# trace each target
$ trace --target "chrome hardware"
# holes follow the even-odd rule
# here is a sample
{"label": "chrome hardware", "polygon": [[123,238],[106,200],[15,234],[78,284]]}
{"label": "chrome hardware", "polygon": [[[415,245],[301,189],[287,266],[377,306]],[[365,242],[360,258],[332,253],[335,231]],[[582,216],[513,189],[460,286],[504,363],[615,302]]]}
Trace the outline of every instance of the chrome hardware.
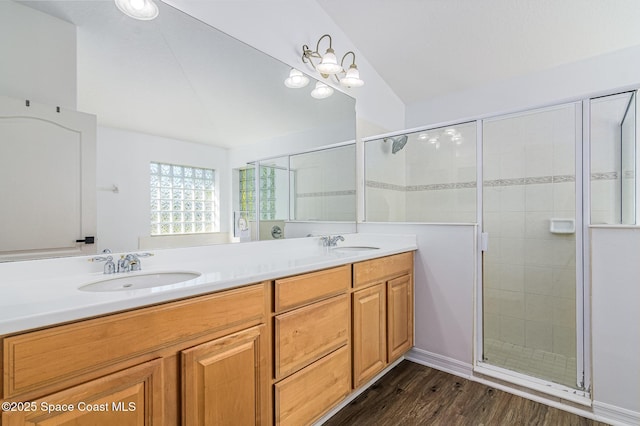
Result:
{"label": "chrome hardware", "polygon": [[88,260],[92,262],[97,261],[103,261],[105,262],[104,269],[103,267],[104,274],[114,274],[116,270],[116,266],[114,262],[113,261],[113,257],[111,256],[100,256],[96,257],[93,257]]}
{"label": "chrome hardware", "polygon": [[[113,256],[99,256],[90,258],[89,261],[105,261],[104,270],[104,274],[124,273],[134,271],[141,271],[141,263],[140,258],[153,256],[153,253],[146,252],[144,253],[133,253],[121,256],[116,265],[113,260]],[[105,249],[103,253],[107,254],[111,253],[110,249]]]}
{"label": "chrome hardware", "polygon": [[337,236],[324,236],[320,237],[320,241],[322,242],[323,247],[333,247],[337,246],[338,241],[344,241],[344,237],[340,235],[335,235]]}

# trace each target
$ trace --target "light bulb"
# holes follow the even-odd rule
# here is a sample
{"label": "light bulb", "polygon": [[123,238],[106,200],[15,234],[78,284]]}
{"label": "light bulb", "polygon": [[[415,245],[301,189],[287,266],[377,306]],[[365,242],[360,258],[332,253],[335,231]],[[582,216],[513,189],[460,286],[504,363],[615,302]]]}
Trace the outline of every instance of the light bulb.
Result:
{"label": "light bulb", "polygon": [[159,12],[158,6],[155,4],[153,0],[115,0],[115,4],[120,11],[126,15],[135,19],[142,20],[150,20],[154,19],[158,16]]}
{"label": "light bulb", "polygon": [[315,86],[314,90],[311,92],[311,96],[317,99],[322,99],[327,98],[333,94],[333,88],[319,81],[318,81]]}
{"label": "light bulb", "polygon": [[342,67],[337,63],[337,59],[334,52],[333,48],[328,48],[325,54],[322,58],[320,64],[318,64],[317,69],[321,74],[325,74],[329,75],[332,74],[336,74],[342,71]]}
{"label": "light bulb", "polygon": [[130,0],[130,4],[132,8],[138,11],[142,10],[145,6],[145,0]]}
{"label": "light bulb", "polygon": [[301,88],[307,86],[309,82],[309,78],[297,69],[291,69],[289,76],[284,82],[285,86],[291,88]]}
{"label": "light bulb", "polygon": [[360,87],[364,85],[364,81],[360,79],[359,72],[355,64],[351,64],[351,65],[346,74],[340,81],[341,85],[345,87]]}

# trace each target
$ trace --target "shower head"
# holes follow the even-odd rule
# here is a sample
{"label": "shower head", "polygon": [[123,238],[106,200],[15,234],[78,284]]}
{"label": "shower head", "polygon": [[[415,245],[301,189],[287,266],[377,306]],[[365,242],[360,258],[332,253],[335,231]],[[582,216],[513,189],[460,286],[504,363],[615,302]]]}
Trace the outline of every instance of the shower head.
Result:
{"label": "shower head", "polygon": [[395,137],[391,137],[383,138],[384,142],[392,142],[392,154],[395,154],[404,148],[408,140],[408,136],[406,135],[400,135],[402,136]]}

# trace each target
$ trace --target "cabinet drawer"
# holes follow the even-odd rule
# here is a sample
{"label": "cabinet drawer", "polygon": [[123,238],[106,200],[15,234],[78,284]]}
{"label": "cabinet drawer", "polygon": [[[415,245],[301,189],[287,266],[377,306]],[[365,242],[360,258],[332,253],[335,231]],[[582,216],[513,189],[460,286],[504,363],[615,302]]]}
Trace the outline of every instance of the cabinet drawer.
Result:
{"label": "cabinet drawer", "polygon": [[345,294],[279,315],[275,317],[275,375],[278,380],[298,370],[348,342],[350,317],[348,295]]}
{"label": "cabinet drawer", "polygon": [[108,316],[5,338],[3,342],[4,398],[47,386],[72,385],[92,378],[97,377],[96,370],[114,365],[134,357],[143,355],[197,336],[224,330],[234,331],[248,325],[263,322],[265,316],[264,283],[200,297]]}
{"label": "cabinet drawer", "polygon": [[345,292],[349,289],[351,278],[351,264],[339,267],[278,280],[276,280],[275,286],[275,312],[277,313]]}
{"label": "cabinet drawer", "polygon": [[360,287],[397,276],[403,273],[410,273],[413,269],[413,252],[409,252],[357,263],[353,264],[353,287]]}
{"label": "cabinet drawer", "polygon": [[299,425],[310,424],[342,400],[350,391],[350,360],[348,347],[344,346],[293,375],[274,385],[276,425]]}

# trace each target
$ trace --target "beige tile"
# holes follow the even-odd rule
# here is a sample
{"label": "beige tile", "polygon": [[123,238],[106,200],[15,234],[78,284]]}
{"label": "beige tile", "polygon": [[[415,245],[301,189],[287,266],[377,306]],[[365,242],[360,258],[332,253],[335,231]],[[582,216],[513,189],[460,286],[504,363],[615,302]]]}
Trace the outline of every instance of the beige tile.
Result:
{"label": "beige tile", "polygon": [[526,185],[525,198],[526,199],[525,204],[527,211],[553,211],[553,188],[551,183],[547,184],[532,184]]}
{"label": "beige tile", "polygon": [[525,294],[525,318],[528,320],[551,324],[553,320],[554,308],[554,298],[551,296],[532,294]]}
{"label": "beige tile", "polygon": [[520,319],[501,316],[500,321],[500,339],[506,342],[511,343],[515,345],[524,346],[524,320]]}
{"label": "beige tile", "polygon": [[513,318],[524,319],[525,310],[524,303],[524,292],[505,291],[501,290],[498,291],[499,303],[499,311],[501,315]]}
{"label": "beige tile", "polygon": [[502,264],[499,269],[499,276],[500,288],[503,290],[520,292],[524,292],[524,265],[518,265]]}
{"label": "beige tile", "polygon": [[525,215],[525,234],[526,238],[543,239],[548,239],[552,237],[550,230],[550,218],[554,216],[552,210],[546,211],[535,211],[533,212],[527,211]]}
{"label": "beige tile", "polygon": [[523,238],[525,235],[525,212],[502,212],[500,215],[500,236],[504,238],[506,237],[513,238]]}
{"label": "beige tile", "polygon": [[526,347],[539,350],[552,351],[553,347],[553,328],[551,324],[538,321],[525,321],[525,341]]}
{"label": "beige tile", "polygon": [[506,186],[501,188],[502,190],[500,198],[500,207],[501,211],[505,212],[510,211],[525,211],[525,185],[515,185],[513,186]]}
{"label": "beige tile", "polygon": [[559,326],[554,325],[553,330],[553,351],[560,354],[564,355],[568,357],[576,357],[576,339],[575,328]]}
{"label": "beige tile", "polygon": [[524,271],[525,289],[526,293],[545,295],[549,295],[554,294],[553,270],[549,267],[539,266],[525,266]]}
{"label": "beige tile", "polygon": [[513,265],[525,265],[525,240],[522,238],[501,238],[501,262],[506,264]]}
{"label": "beige tile", "polygon": [[575,328],[576,326],[576,303],[575,299],[569,299],[565,298],[555,297],[553,300],[553,324],[556,325]]}

